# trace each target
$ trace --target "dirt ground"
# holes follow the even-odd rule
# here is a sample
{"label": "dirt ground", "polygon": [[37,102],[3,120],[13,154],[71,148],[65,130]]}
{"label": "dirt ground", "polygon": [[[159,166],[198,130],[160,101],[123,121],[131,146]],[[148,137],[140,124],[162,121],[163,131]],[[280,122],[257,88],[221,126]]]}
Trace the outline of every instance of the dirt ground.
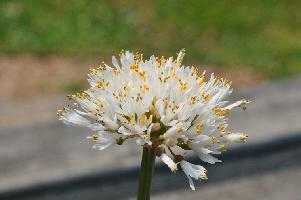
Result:
{"label": "dirt ground", "polygon": [[[95,67],[103,61],[101,59],[93,58],[89,58],[67,57],[55,55],[40,56],[28,55],[0,55],[0,82],[1,100],[21,100],[21,101],[44,97],[66,95],[72,91],[87,87],[86,76],[90,67]],[[209,73],[214,72],[219,75],[227,78],[233,81],[233,87],[241,87],[253,85],[266,79],[267,77],[260,73],[247,68],[233,69],[223,69],[206,67],[208,72]],[[103,59],[108,63],[109,63],[109,59]]]}

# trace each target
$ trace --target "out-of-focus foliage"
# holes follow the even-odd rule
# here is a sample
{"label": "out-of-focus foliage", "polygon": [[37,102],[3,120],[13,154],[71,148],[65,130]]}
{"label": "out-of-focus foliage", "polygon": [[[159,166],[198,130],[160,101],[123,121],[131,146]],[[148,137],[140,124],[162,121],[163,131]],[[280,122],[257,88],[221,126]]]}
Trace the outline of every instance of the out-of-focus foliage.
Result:
{"label": "out-of-focus foliage", "polygon": [[173,54],[184,46],[189,53],[186,58],[200,63],[223,66],[229,66],[250,67],[271,72],[275,76],[283,76],[301,72],[301,0],[221,0],[217,1],[185,0],[145,0],[139,1],[119,0],[104,1],[90,0],[69,0],[65,1],[59,0],[0,0],[0,51],[5,52],[61,53],[70,54],[107,54],[121,49],[140,50],[148,54],[155,53]]}

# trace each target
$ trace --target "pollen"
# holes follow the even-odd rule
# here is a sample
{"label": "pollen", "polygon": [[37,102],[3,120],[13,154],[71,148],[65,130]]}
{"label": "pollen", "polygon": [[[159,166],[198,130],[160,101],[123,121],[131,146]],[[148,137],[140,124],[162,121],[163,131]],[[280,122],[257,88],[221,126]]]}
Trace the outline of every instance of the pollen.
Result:
{"label": "pollen", "polygon": [[242,135],[240,138],[241,141],[246,142],[248,138],[248,135]]}
{"label": "pollen", "polygon": [[205,180],[208,180],[208,178],[206,174],[202,175],[201,176],[200,174],[199,179]]}
{"label": "pollen", "polygon": [[122,57],[124,54],[124,50],[122,49],[119,54],[119,57]]}
{"label": "pollen", "polygon": [[99,72],[100,71],[98,67],[98,69],[96,68],[97,69],[93,68],[92,68],[91,67],[90,72],[92,75],[97,75]]}
{"label": "pollen", "polygon": [[61,109],[57,111],[57,115],[59,116],[63,116],[64,114],[64,110],[61,110]]}
{"label": "pollen", "polygon": [[198,101],[196,96],[194,96],[190,98],[190,105],[192,105],[196,103]]}
{"label": "pollen", "polygon": [[139,71],[139,65],[135,64],[133,65],[131,65],[130,68],[133,72],[138,73]]}
{"label": "pollen", "polygon": [[123,85],[123,90],[126,91],[128,91],[129,88],[126,84],[124,87]]}
{"label": "pollen", "polygon": [[119,76],[119,75],[121,71],[118,69],[114,71],[115,75],[118,76]]}
{"label": "pollen", "polygon": [[195,76],[198,77],[199,75],[199,73],[198,68],[194,68],[194,69],[191,74],[191,76]]}
{"label": "pollen", "polygon": [[210,138],[213,144],[217,144],[221,142],[214,136],[211,136]]}
{"label": "pollen", "polygon": [[144,81],[146,80],[146,75],[145,71],[140,71],[139,74],[140,78]]}
{"label": "pollen", "polygon": [[216,116],[220,117],[229,115],[230,111],[231,110],[219,108],[214,108],[213,110],[216,115]]}
{"label": "pollen", "polygon": [[140,116],[139,121],[141,125],[146,125],[147,124],[147,120],[148,120],[146,115],[144,114]]}
{"label": "pollen", "polygon": [[206,102],[207,102],[211,99],[210,98],[209,94],[204,92],[203,90],[201,93],[201,95]]}
{"label": "pollen", "polygon": [[168,76],[164,78],[163,81],[165,84],[170,78],[170,76]]}
{"label": "pollen", "polygon": [[179,88],[182,92],[183,91],[187,89],[187,83],[180,80],[179,81]]}
{"label": "pollen", "polygon": [[149,87],[148,84],[144,83],[146,84],[141,85],[140,88],[143,93],[144,93],[148,91],[149,91]]}
{"label": "pollen", "polygon": [[199,135],[200,135],[203,129],[204,125],[200,123],[201,124],[197,124],[195,128],[196,134]]}
{"label": "pollen", "polygon": [[199,81],[199,85],[201,86],[205,83],[204,78],[205,77],[201,77]]}
{"label": "pollen", "polygon": [[136,52],[134,56],[135,63],[139,63],[141,60],[141,56],[143,55],[138,52]]}
{"label": "pollen", "polygon": [[97,142],[99,138],[100,137],[96,134],[93,134],[91,138],[91,139],[93,142]]}

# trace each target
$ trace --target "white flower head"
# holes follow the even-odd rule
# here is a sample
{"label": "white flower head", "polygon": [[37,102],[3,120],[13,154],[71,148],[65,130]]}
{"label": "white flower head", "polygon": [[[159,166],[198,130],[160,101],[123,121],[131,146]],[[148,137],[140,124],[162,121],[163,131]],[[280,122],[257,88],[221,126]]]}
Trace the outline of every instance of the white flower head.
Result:
{"label": "white flower head", "polygon": [[[88,137],[94,143],[92,147],[101,150],[116,144],[120,145],[128,139],[135,139],[138,145],[147,146],[154,149],[157,155],[173,171],[177,171],[177,164],[180,163],[181,167],[190,180],[191,189],[195,189],[190,178],[205,179],[206,171],[203,167],[191,164],[183,160],[184,153],[188,150],[195,152],[201,160],[212,164],[220,161],[212,155],[224,152],[226,144],[234,142],[246,142],[247,135],[239,133],[232,133],[227,128],[228,116],[232,109],[240,107],[244,109],[249,102],[244,99],[228,105],[227,97],[232,93],[231,82],[222,78],[218,78],[212,74],[207,80],[204,72],[199,73],[198,68],[182,65],[185,52],[180,50],[177,59],[151,56],[148,60],[144,60],[141,54],[121,51],[118,59],[113,56],[111,65],[104,64],[90,71],[88,78],[90,88],[83,92],[68,97],[76,103],[70,106],[58,111],[59,119],[68,125],[88,127],[94,132]],[[178,151],[176,155],[171,149],[175,147],[180,147],[183,152]],[[172,155],[171,159],[164,151],[169,151]]]}

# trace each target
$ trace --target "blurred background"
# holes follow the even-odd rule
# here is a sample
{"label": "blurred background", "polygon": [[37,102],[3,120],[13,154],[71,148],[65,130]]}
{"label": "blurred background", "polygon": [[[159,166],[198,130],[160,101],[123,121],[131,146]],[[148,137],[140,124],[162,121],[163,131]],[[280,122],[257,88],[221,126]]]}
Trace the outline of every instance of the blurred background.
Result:
{"label": "blurred background", "polygon": [[231,120],[234,129],[244,131],[250,135],[249,147],[234,146],[224,158],[225,162],[215,167],[208,166],[212,179],[198,187],[196,192],[191,192],[183,174],[171,175],[159,164],[158,171],[159,176],[154,178],[153,199],[247,199],[301,200],[301,191],[297,188],[301,183],[301,142],[301,75],[301,1],[297,0],[222,0],[218,1],[200,0],[185,1],[181,0],[70,0],[66,1],[56,0],[0,0],[0,199],[130,199],[134,197],[136,189],[137,167],[140,161],[141,151],[136,145],[128,143],[120,147],[99,152],[90,148],[89,142],[85,140],[88,130],[66,127],[56,120],[56,110],[67,103],[66,95],[87,88],[86,75],[91,67],[95,67],[103,61],[109,63],[112,55],[117,55],[122,49],[143,52],[145,57],[155,54],[175,57],[177,52],[182,48],[186,48],[185,65],[194,65],[232,80],[235,89],[232,101],[244,97],[254,101],[246,112],[235,112]]}

